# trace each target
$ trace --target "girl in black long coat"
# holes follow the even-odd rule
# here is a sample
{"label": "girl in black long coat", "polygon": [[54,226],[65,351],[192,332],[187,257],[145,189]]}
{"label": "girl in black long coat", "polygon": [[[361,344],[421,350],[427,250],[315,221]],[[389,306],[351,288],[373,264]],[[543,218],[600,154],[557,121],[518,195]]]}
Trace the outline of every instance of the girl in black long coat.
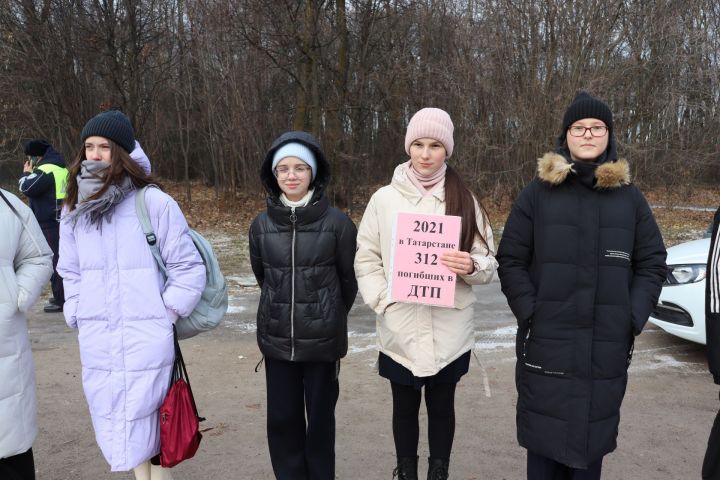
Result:
{"label": "girl in black long coat", "polygon": [[516,382],[518,392],[517,413],[517,434],[519,443],[528,450],[528,480],[561,479],[599,480],[603,456],[615,449],[622,401],[624,395],[634,339],[642,330],[658,298],[666,273],[666,253],[658,227],[643,194],[630,181],[628,162],[617,157],[613,135],[613,116],[607,104],[581,91],[566,110],[556,150],[538,160],[538,176],[518,196],[507,221],[497,255],[502,290],[518,322]]}

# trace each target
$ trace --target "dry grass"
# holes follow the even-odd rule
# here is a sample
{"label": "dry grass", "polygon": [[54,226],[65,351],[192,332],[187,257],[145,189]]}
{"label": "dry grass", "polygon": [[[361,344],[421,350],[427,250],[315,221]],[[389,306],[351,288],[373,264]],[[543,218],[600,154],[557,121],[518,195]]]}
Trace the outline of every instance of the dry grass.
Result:
{"label": "dry grass", "polygon": [[[177,199],[192,226],[201,231],[222,232],[231,237],[237,239],[238,249],[245,250],[247,232],[254,217],[265,208],[265,196],[256,192],[239,192],[233,195],[227,194],[218,195],[214,189],[200,184],[192,184],[192,202],[188,203],[184,201],[184,185],[167,182],[165,186],[167,191]],[[687,206],[716,209],[720,203],[720,189],[703,188],[678,193],[661,189],[645,190],[644,193],[650,204],[656,206],[653,210],[664,237],[667,247],[689,240],[700,238],[712,220],[713,211],[699,211],[676,208]],[[496,233],[500,234],[512,204],[512,199],[505,197],[500,198],[484,198],[483,202],[487,210]],[[361,221],[365,203],[371,194],[378,186],[359,189],[350,216],[357,225]]]}

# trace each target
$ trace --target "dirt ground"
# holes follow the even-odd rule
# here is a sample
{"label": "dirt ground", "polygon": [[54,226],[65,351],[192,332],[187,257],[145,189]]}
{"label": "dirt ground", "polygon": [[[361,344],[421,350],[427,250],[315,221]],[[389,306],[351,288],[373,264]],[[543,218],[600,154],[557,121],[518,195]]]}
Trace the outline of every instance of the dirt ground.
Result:
{"label": "dirt ground", "polygon": [[[718,407],[718,393],[705,366],[704,347],[677,339],[650,325],[637,341],[616,449],[604,462],[604,479],[681,480],[700,478],[700,468],[709,430]],[[174,468],[174,479],[216,479],[260,480],[273,478],[266,444],[264,371],[253,372],[260,357],[252,324],[257,302],[257,290],[243,285],[244,277],[232,277],[231,313],[225,324],[212,332],[181,342],[201,415],[207,416],[203,441],[196,457]],[[515,441],[515,390],[513,380],[514,358],[512,317],[504,303],[497,282],[478,290],[476,345],[477,360],[458,386],[456,411],[457,428],[449,478],[457,480],[524,479],[525,452]],[[30,316],[30,328],[37,371],[40,433],[34,446],[38,479],[132,479],[132,474],[110,472],[96,444],[82,390],[76,333],[65,326],[60,314],[45,314],[40,311],[41,301]],[[374,372],[375,357],[372,313],[358,301],[350,319],[350,351],[341,367],[341,392],[337,410],[337,479],[390,479],[394,463],[389,385]],[[425,433],[426,416],[422,412],[420,452],[423,472],[428,449]]]}

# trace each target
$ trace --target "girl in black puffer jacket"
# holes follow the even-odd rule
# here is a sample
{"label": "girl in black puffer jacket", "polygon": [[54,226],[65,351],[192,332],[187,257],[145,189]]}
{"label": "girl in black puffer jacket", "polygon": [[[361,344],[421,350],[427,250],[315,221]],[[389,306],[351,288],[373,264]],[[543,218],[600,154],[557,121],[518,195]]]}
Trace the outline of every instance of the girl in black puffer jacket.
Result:
{"label": "girl in black puffer jacket", "polygon": [[265,358],[268,414],[267,425],[269,450],[276,479],[309,480],[335,479],[334,456],[335,426],[334,411],[339,392],[338,377],[340,359],[347,353],[347,315],[356,297],[357,287],[353,266],[356,248],[356,227],[346,215],[330,206],[324,191],[330,177],[329,165],[316,139],[306,132],[287,132],[274,141],[261,168],[261,179],[268,193],[267,210],[256,217],[249,231],[251,266],[262,291],[257,316],[257,336],[260,349]]}

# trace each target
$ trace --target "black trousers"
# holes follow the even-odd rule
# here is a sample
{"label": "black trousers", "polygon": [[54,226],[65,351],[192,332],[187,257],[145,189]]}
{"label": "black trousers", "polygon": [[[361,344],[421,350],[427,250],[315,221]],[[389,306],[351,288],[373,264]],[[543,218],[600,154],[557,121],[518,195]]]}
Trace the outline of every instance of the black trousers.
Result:
{"label": "black trousers", "polygon": [[715,418],[710,434],[702,468],[702,480],[720,480],[720,410]]}
{"label": "black trousers", "polygon": [[[436,383],[425,387],[425,400],[428,416],[428,430],[429,452],[431,458],[449,460],[454,437],[455,427],[454,401],[455,397],[456,383]],[[421,390],[408,386],[391,382],[393,401],[393,433],[397,457],[417,457],[419,434],[419,424],[418,417],[421,400]]]}
{"label": "black trousers", "polygon": [[44,225],[41,227],[43,234],[53,253],[53,257],[52,261],[53,265],[53,273],[50,280],[51,282],[51,288],[53,295],[55,304],[60,305],[64,305],[64,289],[62,279],[57,272],[57,266],[59,255],[59,223],[55,222],[55,225]]}
{"label": "black trousers", "polygon": [[278,480],[335,480],[335,417],[334,412],[339,393],[338,372],[340,362],[293,362],[266,358],[267,408],[267,435],[273,471]]}
{"label": "black trousers", "polygon": [[527,458],[527,480],[599,480],[601,476],[602,458],[589,465],[587,470],[572,468],[548,458],[528,451]]}
{"label": "black trousers", "polygon": [[34,459],[32,449],[29,450],[21,454],[1,459],[0,460],[0,479],[7,480],[35,480],[35,476]]}

